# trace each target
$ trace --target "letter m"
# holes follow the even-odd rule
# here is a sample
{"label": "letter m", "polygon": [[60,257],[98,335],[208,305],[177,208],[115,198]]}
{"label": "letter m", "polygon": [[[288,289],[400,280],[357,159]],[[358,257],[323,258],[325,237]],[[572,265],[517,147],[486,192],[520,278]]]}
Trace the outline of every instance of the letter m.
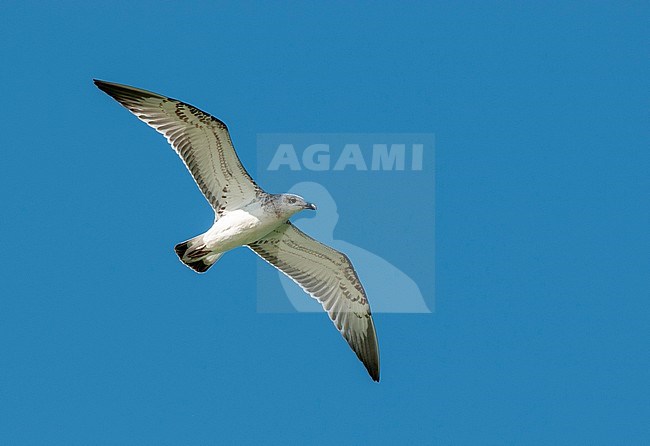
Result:
{"label": "letter m", "polygon": [[405,153],[406,151],[405,144],[391,144],[389,151],[387,144],[373,144],[373,152],[371,168],[372,171],[381,170],[404,170],[405,166]]}

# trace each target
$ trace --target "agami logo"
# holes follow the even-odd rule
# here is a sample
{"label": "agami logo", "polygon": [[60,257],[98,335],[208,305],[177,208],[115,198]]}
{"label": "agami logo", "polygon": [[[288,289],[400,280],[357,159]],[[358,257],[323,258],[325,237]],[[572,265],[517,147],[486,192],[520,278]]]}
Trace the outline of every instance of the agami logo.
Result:
{"label": "agami logo", "polygon": [[413,144],[395,143],[391,144],[381,143],[368,144],[348,143],[341,147],[334,147],[330,144],[320,143],[310,144],[302,150],[296,150],[294,144],[288,143],[283,143],[278,145],[274,155],[266,170],[273,171],[284,169],[295,171],[303,169],[314,171],[342,171],[347,169],[361,171],[370,170],[374,171],[409,170],[417,171],[422,170],[424,145],[417,143]]}
{"label": "agami logo", "polygon": [[[290,191],[319,206],[316,212],[294,217],[292,221],[300,230],[345,254],[351,261],[368,295],[373,313],[431,313],[434,308],[435,279],[434,134],[276,134],[258,134],[257,147],[257,182],[270,191]],[[278,271],[258,267],[258,312],[323,312],[319,303],[304,296],[304,291]]]}

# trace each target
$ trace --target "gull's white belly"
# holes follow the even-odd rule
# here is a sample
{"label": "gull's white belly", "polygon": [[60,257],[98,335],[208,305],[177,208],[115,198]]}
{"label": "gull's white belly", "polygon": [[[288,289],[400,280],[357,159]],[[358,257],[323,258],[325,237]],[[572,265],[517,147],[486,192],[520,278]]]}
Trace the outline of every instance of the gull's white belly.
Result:
{"label": "gull's white belly", "polygon": [[211,228],[205,234],[204,242],[211,251],[218,252],[224,252],[239,246],[245,245],[255,241],[267,234],[284,221],[283,219],[279,219],[273,215],[266,214],[258,208],[251,211],[241,209],[228,212],[219,218]]}

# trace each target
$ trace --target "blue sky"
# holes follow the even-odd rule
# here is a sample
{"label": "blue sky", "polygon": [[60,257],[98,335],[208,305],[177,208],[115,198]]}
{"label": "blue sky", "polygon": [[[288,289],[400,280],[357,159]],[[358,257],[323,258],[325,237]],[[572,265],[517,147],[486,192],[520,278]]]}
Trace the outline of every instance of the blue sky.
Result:
{"label": "blue sky", "polygon": [[[98,2],[53,4],[7,1],[0,6],[1,109],[0,226],[0,439],[7,444],[195,444],[246,443],[621,444],[650,442],[647,379],[649,366],[649,107],[648,7],[641,2],[612,3],[560,2],[451,2],[414,6],[392,3],[284,4],[189,2]],[[424,296],[436,308],[432,314],[377,314],[375,318],[381,347],[382,382],[373,383],[323,314],[258,313],[255,275],[260,260],[244,248],[227,254],[208,274],[200,277],[179,264],[172,245],[208,228],[213,215],[166,141],[117,105],[90,82],[93,77],[139,86],[185,100],[227,121],[243,164],[256,173],[257,135],[272,133],[435,133],[435,296]],[[365,232],[341,210],[337,237],[355,243]],[[373,220],[372,234],[410,233],[404,219]],[[429,245],[395,243],[393,256],[418,258]],[[372,213],[386,201],[365,192],[357,207]]]}

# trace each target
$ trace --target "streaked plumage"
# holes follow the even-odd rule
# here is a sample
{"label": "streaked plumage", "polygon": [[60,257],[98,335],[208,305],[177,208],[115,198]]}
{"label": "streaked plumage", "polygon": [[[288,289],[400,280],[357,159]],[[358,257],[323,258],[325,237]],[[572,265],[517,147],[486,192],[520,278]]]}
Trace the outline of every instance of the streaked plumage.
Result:
{"label": "streaked plumage", "polygon": [[290,216],[304,209],[315,209],[314,205],[306,202],[300,197],[290,194],[272,195],[265,192],[252,180],[238,159],[225,124],[212,116],[188,104],[144,90],[118,84],[95,80],[97,86],[128,109],[140,119],[164,135],[185,164],[202,192],[215,211],[215,223],[209,231],[175,246],[175,251],[183,263],[198,272],[205,272],[228,250],[244,245],[298,283],[306,292],[319,301],[374,380],[379,381],[379,354],[374,324],[365,292],[349,259],[343,254],[309,237],[289,222]]}

